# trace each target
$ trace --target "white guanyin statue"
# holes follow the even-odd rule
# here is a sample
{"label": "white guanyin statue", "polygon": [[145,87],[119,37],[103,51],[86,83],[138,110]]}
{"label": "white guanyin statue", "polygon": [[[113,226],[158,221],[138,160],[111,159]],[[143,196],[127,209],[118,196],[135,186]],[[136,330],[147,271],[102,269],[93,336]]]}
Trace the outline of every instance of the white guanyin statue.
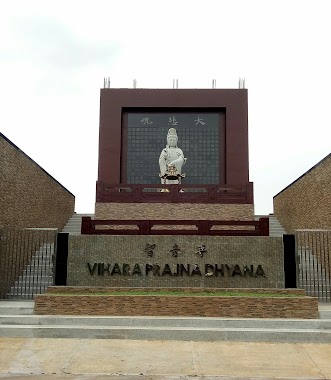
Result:
{"label": "white guanyin statue", "polygon": [[181,149],[177,147],[177,143],[178,139],[176,129],[174,128],[170,128],[167,135],[167,145],[162,151],[160,155],[159,162],[160,170],[161,184],[181,184],[181,178],[185,177],[185,174],[182,174],[181,170],[187,159],[188,158],[184,158],[184,155]]}

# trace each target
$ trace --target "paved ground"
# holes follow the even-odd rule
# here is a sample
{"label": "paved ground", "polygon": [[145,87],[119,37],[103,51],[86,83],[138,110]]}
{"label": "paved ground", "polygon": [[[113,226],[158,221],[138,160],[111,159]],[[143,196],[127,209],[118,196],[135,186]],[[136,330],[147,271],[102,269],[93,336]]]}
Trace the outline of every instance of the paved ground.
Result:
{"label": "paved ground", "polygon": [[[213,380],[217,378],[224,380],[249,379],[331,379],[331,344],[277,343],[206,342],[160,341],[86,339],[0,338],[0,379],[13,378],[17,380],[26,379],[84,380],[88,379],[135,380],[178,380],[196,378],[196,379]],[[319,304],[319,309],[331,311],[331,304]]]}
{"label": "paved ground", "polygon": [[46,379],[100,379],[112,377],[121,378],[120,380],[141,379],[175,379],[181,377],[243,378],[276,379],[331,379],[331,344],[314,344],[211,342],[158,341],[66,339],[10,338],[0,338],[0,378],[7,378],[22,375],[16,380],[32,377]]}

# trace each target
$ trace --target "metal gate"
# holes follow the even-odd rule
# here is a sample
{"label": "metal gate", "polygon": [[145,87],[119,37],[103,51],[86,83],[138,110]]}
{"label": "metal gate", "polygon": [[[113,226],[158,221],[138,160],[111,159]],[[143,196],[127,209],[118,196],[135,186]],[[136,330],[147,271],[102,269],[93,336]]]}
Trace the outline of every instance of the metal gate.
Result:
{"label": "metal gate", "polygon": [[318,297],[320,302],[331,302],[331,230],[296,230],[296,245],[299,268],[298,275],[298,287],[306,289],[307,295]]}
{"label": "metal gate", "polygon": [[56,245],[57,229],[41,229],[31,228],[25,229],[5,227],[0,229],[0,299],[33,299],[35,295],[45,292],[46,288],[54,283],[53,276],[53,265],[56,249]]}

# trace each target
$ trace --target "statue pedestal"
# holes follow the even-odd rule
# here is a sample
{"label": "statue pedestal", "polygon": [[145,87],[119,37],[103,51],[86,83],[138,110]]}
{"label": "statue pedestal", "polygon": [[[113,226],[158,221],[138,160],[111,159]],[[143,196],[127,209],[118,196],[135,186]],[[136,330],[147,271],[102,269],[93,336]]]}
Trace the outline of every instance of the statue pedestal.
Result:
{"label": "statue pedestal", "polygon": [[[161,181],[162,184],[181,184],[181,179],[184,178],[185,178],[185,173],[181,174],[177,169],[175,165],[169,165],[164,175],[159,174]],[[163,189],[162,192],[164,192]]]}

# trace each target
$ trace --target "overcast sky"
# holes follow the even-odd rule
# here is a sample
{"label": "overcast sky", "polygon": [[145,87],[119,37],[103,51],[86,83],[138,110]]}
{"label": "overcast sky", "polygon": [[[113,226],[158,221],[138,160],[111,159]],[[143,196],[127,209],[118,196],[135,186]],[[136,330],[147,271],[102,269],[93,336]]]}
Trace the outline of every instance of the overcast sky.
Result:
{"label": "overcast sky", "polygon": [[213,79],[217,79],[217,88],[238,88],[238,77],[245,77],[248,94],[250,158],[250,179],[255,184],[255,214],[267,214],[273,212],[272,197],[331,152],[331,117],[330,113],[331,65],[331,41],[330,0],[296,1],[177,0],[173,1],[121,0],[9,1],[1,0],[0,7],[0,131],[76,196],[76,212],[94,212],[98,154],[99,97],[104,77],[111,77],[111,87],[132,87],[133,78],[141,88],[172,88],[173,79],[178,78],[180,88],[211,88]]}

